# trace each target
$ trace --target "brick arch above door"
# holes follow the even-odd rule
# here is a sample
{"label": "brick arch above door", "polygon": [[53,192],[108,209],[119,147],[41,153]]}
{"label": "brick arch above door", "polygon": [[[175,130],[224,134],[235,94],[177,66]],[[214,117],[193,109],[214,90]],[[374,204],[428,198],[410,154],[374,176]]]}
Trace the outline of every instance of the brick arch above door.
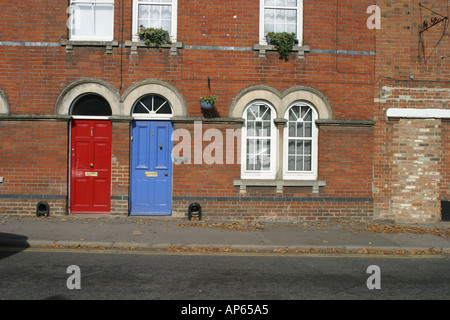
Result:
{"label": "brick arch above door", "polygon": [[106,82],[98,79],[87,78],[79,80],[71,84],[64,89],[59,96],[55,105],[55,114],[60,115],[69,115],[70,113],[73,102],[82,95],[91,94],[96,94],[104,98],[110,106],[113,116],[118,116],[122,115],[122,110],[120,102],[120,94],[113,86]]}
{"label": "brick arch above door", "polygon": [[155,79],[150,79],[141,81],[134,84],[126,90],[122,97],[121,102],[123,106],[123,116],[131,116],[135,102],[144,96],[150,94],[156,94],[161,96],[169,102],[173,112],[174,117],[187,117],[187,107],[184,99],[180,92],[172,85],[163,81]]}

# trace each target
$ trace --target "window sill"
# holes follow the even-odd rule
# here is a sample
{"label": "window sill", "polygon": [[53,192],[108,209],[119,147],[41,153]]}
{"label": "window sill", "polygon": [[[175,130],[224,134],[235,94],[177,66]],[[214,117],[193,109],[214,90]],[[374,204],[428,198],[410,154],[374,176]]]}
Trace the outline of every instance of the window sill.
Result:
{"label": "window sill", "polygon": [[64,39],[62,40],[61,41],[61,45],[66,47],[66,53],[73,53],[73,47],[76,46],[96,46],[105,47],[106,49],[106,53],[111,55],[113,51],[113,47],[117,47],[119,45],[117,40],[107,41],[95,41],[85,40],[87,41],[79,40],[70,40]]}
{"label": "window sill", "polygon": [[[147,45],[142,41],[131,41],[127,40],[129,41],[125,41],[125,47],[131,47],[131,54],[133,55],[137,55],[138,53],[138,47],[151,48],[157,48],[158,46],[154,44]],[[170,56],[174,56],[178,55],[178,49],[180,49],[184,46],[182,42],[174,42],[171,44],[163,44],[159,47],[162,48],[166,48],[170,49]]]}
{"label": "window sill", "polygon": [[[269,51],[277,51],[274,45],[270,45],[254,44],[253,46],[253,50],[259,52],[258,56],[260,57],[258,58],[266,58],[266,52]],[[300,59],[304,59],[307,53],[311,52],[310,51],[310,47],[308,46],[294,46],[291,52],[297,52],[297,58]]]}
{"label": "window sill", "polygon": [[246,193],[247,186],[263,186],[276,187],[277,193],[283,193],[283,187],[312,187],[312,193],[319,193],[319,187],[326,187],[326,180],[278,180],[256,179],[239,179],[234,181],[234,185],[240,187],[240,193]]}

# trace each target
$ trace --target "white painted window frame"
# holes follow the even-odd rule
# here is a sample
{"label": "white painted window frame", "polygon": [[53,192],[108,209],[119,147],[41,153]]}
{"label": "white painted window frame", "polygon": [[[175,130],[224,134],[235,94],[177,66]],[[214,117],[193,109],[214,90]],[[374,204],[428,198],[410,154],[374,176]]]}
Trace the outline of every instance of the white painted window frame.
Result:
{"label": "white painted window frame", "polygon": [[[313,105],[304,101],[299,101],[292,103],[287,109],[284,118],[288,121],[284,129],[283,136],[283,180],[316,180],[318,175],[318,128],[316,122],[318,118],[318,114],[316,110]],[[293,106],[305,106],[309,107],[312,112],[312,119],[311,156],[311,171],[292,171],[288,169],[289,151],[289,112]]]}
{"label": "white painted window frame", "polygon": [[[114,37],[114,0],[71,0],[69,9],[69,36],[70,40],[75,41],[112,41]],[[82,35],[78,36],[73,34],[74,29],[76,26],[77,22],[73,22],[73,19],[76,19],[78,13],[77,12],[76,8],[78,4],[83,5],[92,5],[92,7],[97,6],[111,6],[112,10],[111,15],[112,15],[111,34],[108,36],[98,36],[94,34],[90,36],[86,36]],[[71,25],[74,23],[76,25]]]}
{"label": "white painted window frame", "polygon": [[[296,9],[297,11],[297,26],[296,35],[298,42],[298,46],[303,46],[303,0],[298,0]],[[268,45],[266,38],[265,30],[265,21],[264,12],[266,8],[270,8],[274,6],[265,6],[265,0],[260,0],[260,10],[259,39],[259,45]],[[279,9],[291,9],[295,7],[276,7]]]}
{"label": "white painted window frame", "polygon": [[[172,0],[172,3],[164,2],[141,2],[141,4],[156,5],[172,5],[172,15],[171,26],[172,32],[171,30],[170,37],[172,42],[177,42],[177,28],[178,6],[178,0]],[[139,31],[138,18],[138,7],[140,3],[138,0],[133,0],[133,6],[132,29],[132,41],[138,42],[139,40],[137,35]]]}
{"label": "white painted window frame", "polygon": [[[162,96],[156,93],[147,94],[153,96],[158,95],[167,101],[164,103],[168,103],[172,112],[169,114],[160,114],[156,112],[142,113],[136,113],[132,112],[132,115],[133,119],[140,120],[169,120],[174,116],[173,114],[173,110],[172,106],[169,101],[169,100]],[[141,103],[139,102],[147,95],[143,95],[145,96],[142,96],[137,100],[133,106],[132,111],[134,111],[134,107],[135,109],[137,103]],[[153,110],[153,105],[152,108]]]}
{"label": "white painted window frame", "polygon": [[[257,100],[251,102],[244,110],[243,115],[242,115],[245,120],[242,130],[241,159],[241,179],[275,179],[277,167],[278,149],[277,143],[278,139],[278,133],[274,122],[276,115],[276,111],[274,107],[265,101],[261,100]],[[255,170],[248,170],[247,167],[247,131],[247,112],[249,108],[254,105],[264,105],[270,108],[271,113],[270,122],[271,134],[269,139],[270,141],[270,169],[266,171],[262,170],[257,171]]]}

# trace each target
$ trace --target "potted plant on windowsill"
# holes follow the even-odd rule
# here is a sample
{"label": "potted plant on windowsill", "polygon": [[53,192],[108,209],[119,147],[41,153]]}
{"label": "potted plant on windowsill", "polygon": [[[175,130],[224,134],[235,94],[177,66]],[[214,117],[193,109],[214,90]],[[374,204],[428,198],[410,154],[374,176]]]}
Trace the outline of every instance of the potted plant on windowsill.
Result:
{"label": "potted plant on windowsill", "polygon": [[289,52],[293,49],[294,45],[298,44],[298,39],[296,39],[295,33],[282,32],[278,33],[272,32],[267,32],[266,39],[269,45],[274,45],[276,49],[279,53],[280,59],[285,59],[283,60],[288,61],[289,57]]}
{"label": "potted plant on windowsill", "polygon": [[149,46],[152,44],[156,46],[158,48],[162,46],[160,45],[167,44],[171,44],[170,36],[168,31],[151,27],[149,28],[145,28],[141,24],[138,34],[139,39],[145,42],[146,45]]}
{"label": "potted plant on windowsill", "polygon": [[200,97],[200,99],[201,107],[204,109],[211,109],[213,108],[215,103],[217,102],[217,98],[216,97],[211,95],[207,95],[207,96]]}

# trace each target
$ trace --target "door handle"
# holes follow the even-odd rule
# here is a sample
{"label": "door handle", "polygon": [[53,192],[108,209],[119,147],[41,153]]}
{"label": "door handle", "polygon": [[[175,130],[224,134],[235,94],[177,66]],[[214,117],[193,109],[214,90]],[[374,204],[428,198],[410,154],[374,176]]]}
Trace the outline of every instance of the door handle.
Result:
{"label": "door handle", "polygon": [[167,172],[163,175],[168,176],[168,173]]}
{"label": "door handle", "polygon": [[90,163],[90,168],[93,168],[94,167],[93,163]]}

